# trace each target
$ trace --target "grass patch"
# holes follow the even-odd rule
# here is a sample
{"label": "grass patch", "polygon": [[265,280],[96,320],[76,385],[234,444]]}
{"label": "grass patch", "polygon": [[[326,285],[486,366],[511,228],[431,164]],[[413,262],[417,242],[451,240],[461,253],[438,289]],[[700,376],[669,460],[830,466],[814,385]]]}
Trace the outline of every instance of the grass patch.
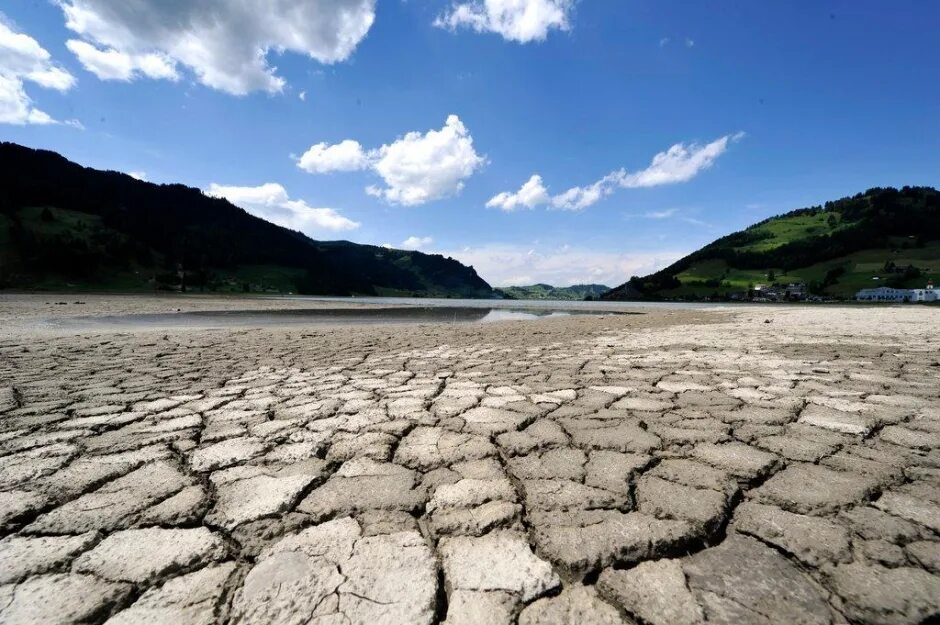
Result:
{"label": "grass patch", "polygon": [[759,235],[760,239],[752,243],[734,248],[738,251],[761,252],[771,250],[791,242],[815,236],[827,235],[852,225],[850,222],[844,222],[841,215],[836,212],[821,211],[814,214],[802,214],[776,218],[766,222],[747,229],[747,233]]}

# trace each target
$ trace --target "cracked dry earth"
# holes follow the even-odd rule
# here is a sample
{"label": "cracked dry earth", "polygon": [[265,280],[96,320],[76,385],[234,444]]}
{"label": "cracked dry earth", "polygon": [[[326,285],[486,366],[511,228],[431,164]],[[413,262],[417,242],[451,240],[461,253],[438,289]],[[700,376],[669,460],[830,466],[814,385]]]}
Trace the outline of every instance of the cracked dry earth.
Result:
{"label": "cracked dry earth", "polygon": [[920,308],[856,309],[790,308],[650,313],[634,317],[572,318],[486,325],[280,329],[7,336],[0,341],[0,623],[566,624],[907,624],[937,622],[940,604],[940,343],[935,334],[940,311]]}

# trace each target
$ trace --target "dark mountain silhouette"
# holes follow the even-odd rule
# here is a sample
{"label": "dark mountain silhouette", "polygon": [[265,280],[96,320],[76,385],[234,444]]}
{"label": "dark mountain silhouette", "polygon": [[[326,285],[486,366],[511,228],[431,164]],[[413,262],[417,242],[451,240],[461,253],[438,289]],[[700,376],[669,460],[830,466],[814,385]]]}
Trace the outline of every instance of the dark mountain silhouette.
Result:
{"label": "dark mountain silhouette", "polygon": [[224,200],[206,196],[200,190],[177,184],[160,185],[138,180],[122,173],[84,168],[51,151],[36,150],[11,143],[0,143],[0,286],[19,288],[94,288],[127,290],[164,289],[260,290],[339,295],[359,294],[480,297],[490,297],[493,289],[471,268],[444,256],[338,241],[317,241],[254,216]]}

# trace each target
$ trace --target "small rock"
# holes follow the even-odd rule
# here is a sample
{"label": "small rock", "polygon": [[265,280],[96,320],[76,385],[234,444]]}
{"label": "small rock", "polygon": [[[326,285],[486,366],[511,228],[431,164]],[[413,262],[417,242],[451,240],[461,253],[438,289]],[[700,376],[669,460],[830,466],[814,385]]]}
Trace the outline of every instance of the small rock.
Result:
{"label": "small rock", "polygon": [[221,559],[226,553],[226,548],[220,536],[203,527],[192,529],[172,529],[150,528],[119,531],[107,537],[93,549],[79,557],[74,564],[75,571],[92,573],[103,579],[141,583],[152,581],[168,572],[188,569]]}
{"label": "small rock", "polygon": [[940,614],[940,578],[922,570],[908,567],[890,569],[877,565],[868,565],[860,563],[852,563],[838,566],[831,575],[832,588],[844,601],[844,611],[852,621],[868,625],[915,625]]}
{"label": "small rock", "polygon": [[90,575],[67,574],[36,575],[21,583],[0,586],[0,621],[6,625],[30,625],[47,623],[61,625],[85,623],[94,617],[104,614],[113,606],[121,603],[132,592],[132,585],[105,581]]}
{"label": "small rock", "polygon": [[[514,604],[527,603],[558,587],[561,581],[548,563],[534,555],[523,533],[499,531],[480,537],[465,537],[443,538],[439,546],[446,582],[453,593],[459,591],[481,595],[492,592],[501,591],[509,594]],[[459,622],[450,614],[458,609],[452,604],[448,614],[448,622]]]}
{"label": "small rock", "polygon": [[607,569],[601,573],[597,586],[601,595],[650,625],[701,625],[706,617],[688,587],[685,575],[678,560],[663,560],[644,562],[631,569],[625,570]]}
{"label": "small rock", "polygon": [[615,608],[598,597],[595,589],[590,586],[575,585],[566,587],[558,596],[541,598],[525,607],[520,614],[518,620],[518,625],[621,625],[623,621]]}

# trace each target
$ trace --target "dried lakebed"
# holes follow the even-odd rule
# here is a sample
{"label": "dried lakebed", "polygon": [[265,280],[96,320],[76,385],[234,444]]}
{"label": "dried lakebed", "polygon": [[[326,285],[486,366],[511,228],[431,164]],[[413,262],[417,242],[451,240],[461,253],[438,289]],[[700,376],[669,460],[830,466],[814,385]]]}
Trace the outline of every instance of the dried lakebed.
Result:
{"label": "dried lakebed", "polygon": [[[0,343],[0,623],[547,623],[910,624],[937,621],[940,607],[940,351],[937,309],[763,308],[729,311],[649,310],[645,315],[574,316],[523,322],[157,331],[9,331]],[[0,316],[19,317],[38,303],[0,299]],[[143,303],[112,305],[155,313]]]}

